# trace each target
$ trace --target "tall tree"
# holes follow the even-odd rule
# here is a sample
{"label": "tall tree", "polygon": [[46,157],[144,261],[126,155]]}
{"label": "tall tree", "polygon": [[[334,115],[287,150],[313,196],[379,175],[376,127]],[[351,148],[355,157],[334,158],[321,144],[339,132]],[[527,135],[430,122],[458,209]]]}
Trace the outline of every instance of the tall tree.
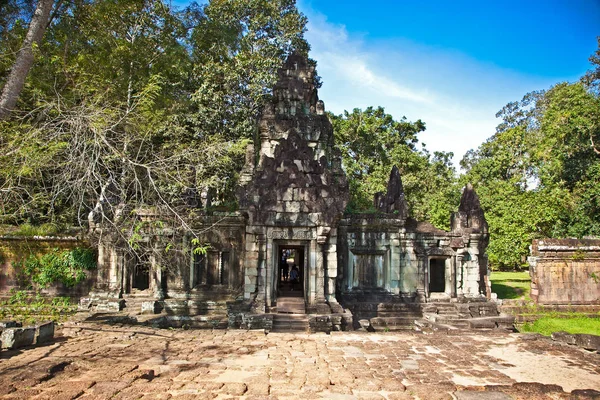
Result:
{"label": "tall tree", "polygon": [[39,44],[46,30],[54,3],[54,0],[38,0],[36,9],[31,19],[27,33],[9,74],[0,94],[0,120],[6,119],[15,106],[29,72],[34,62],[34,47]]}
{"label": "tall tree", "polygon": [[490,227],[491,238],[488,252],[492,266],[510,268],[519,267],[524,261],[533,238],[596,235],[600,234],[600,158],[594,145],[600,141],[600,94],[591,83],[593,73],[588,73],[581,83],[560,83],[545,91],[529,93],[520,101],[510,103],[497,114],[502,120],[495,134],[476,150],[468,153],[460,163],[467,172],[461,179],[475,184]]}
{"label": "tall tree", "polygon": [[430,221],[440,228],[448,228],[450,211],[457,206],[460,194],[459,189],[455,184],[456,178],[451,162],[452,153],[435,152],[432,156],[424,147],[418,149],[418,133],[425,131],[425,124],[420,120],[409,122],[405,117],[397,121],[381,107],[369,107],[365,110],[355,109],[338,116],[330,114],[337,145],[342,154],[344,168],[348,176],[351,194],[349,209],[355,211],[372,210],[374,193],[385,191],[390,171],[395,164],[401,172],[404,187],[412,216]]}
{"label": "tall tree", "polygon": [[[20,112],[0,123],[0,221],[6,223],[74,223],[84,227],[102,222],[104,232],[120,236],[124,247],[135,250],[144,224],[135,209],[159,219],[174,230],[195,235],[194,206],[198,205],[198,187],[225,189],[234,185],[236,169],[243,154],[246,138],[252,134],[250,121],[270,93],[271,75],[284,57],[296,48],[290,43],[303,40],[304,20],[292,1],[268,2],[233,2],[213,1],[203,8],[191,7],[179,13],[162,0],[101,0],[92,2],[73,1],[71,8],[50,27],[38,50],[45,56],[37,58],[19,104]],[[213,103],[199,101],[203,88],[218,87],[224,75],[230,85],[213,92],[215,102],[226,114],[204,112]],[[233,41],[227,41],[229,28],[239,26]],[[220,68],[225,75],[204,68],[204,62]]]}

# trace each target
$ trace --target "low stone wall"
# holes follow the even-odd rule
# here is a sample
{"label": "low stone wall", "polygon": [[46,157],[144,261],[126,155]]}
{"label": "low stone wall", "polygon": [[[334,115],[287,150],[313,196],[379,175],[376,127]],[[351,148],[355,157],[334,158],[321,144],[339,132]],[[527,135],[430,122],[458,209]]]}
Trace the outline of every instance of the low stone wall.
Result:
{"label": "low stone wall", "polygon": [[600,304],[600,239],[541,239],[533,241],[531,248],[531,255],[528,260],[530,266],[531,284],[531,297],[537,304]]}
{"label": "low stone wall", "polygon": [[[5,295],[13,288],[21,288],[23,279],[22,272],[16,267],[16,262],[27,259],[31,254],[40,256],[55,249],[64,250],[72,249],[76,247],[87,246],[87,244],[79,238],[70,236],[62,237],[55,237],[37,236],[31,237],[9,236],[0,236],[0,296]],[[59,284],[48,288],[41,292],[50,295],[57,295],[73,297],[78,297],[89,292],[94,280],[90,278],[73,288],[68,288]]]}

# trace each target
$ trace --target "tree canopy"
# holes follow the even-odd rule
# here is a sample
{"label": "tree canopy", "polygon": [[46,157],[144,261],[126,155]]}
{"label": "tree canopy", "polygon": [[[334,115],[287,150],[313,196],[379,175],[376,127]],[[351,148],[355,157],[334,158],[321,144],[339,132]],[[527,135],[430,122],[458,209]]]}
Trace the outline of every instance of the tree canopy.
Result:
{"label": "tree canopy", "polygon": [[511,268],[518,267],[524,263],[532,239],[548,237],[579,237],[600,235],[600,155],[596,144],[600,142],[600,94],[597,90],[598,84],[597,70],[599,66],[598,58],[596,54],[590,58],[594,68],[583,77],[580,82],[571,83],[565,82],[559,83],[547,90],[526,94],[521,101],[509,103],[496,116],[502,119],[495,134],[477,149],[467,153],[460,164],[466,171],[461,182],[471,181],[475,186],[489,222],[491,238],[488,252],[492,265]]}
{"label": "tree canopy", "polygon": [[338,116],[330,114],[334,130],[336,143],[342,154],[343,165],[349,179],[351,198],[349,207],[350,211],[368,211],[373,209],[373,198],[376,192],[385,192],[391,169],[395,164],[400,171],[410,210],[412,216],[430,221],[441,228],[449,228],[450,211],[455,211],[461,194],[456,186],[455,170],[451,163],[452,153],[438,152],[431,153],[422,145],[420,149],[417,147],[419,143],[418,134],[425,131],[425,123],[420,120],[411,123],[404,117],[398,121],[381,107],[369,107],[364,110],[356,109]]}
{"label": "tree canopy", "polygon": [[[131,247],[141,222],[127,210],[141,208],[160,213],[169,223],[194,235],[193,210],[202,191],[213,193],[216,201],[228,202],[243,158],[244,140],[252,137],[259,109],[269,98],[277,69],[292,51],[308,54],[308,45],[303,37],[306,19],[296,8],[293,0],[212,1],[201,7],[194,5],[179,11],[163,0],[74,0],[54,3],[55,15],[38,45],[32,46],[35,57],[14,111],[0,125],[0,223],[14,224],[29,223],[36,225],[50,223],[82,226],[102,222]],[[0,33],[0,87],[5,87],[32,18],[32,12],[20,12],[14,0],[3,5]]]}
{"label": "tree canopy", "polygon": [[[295,0],[212,0],[200,7],[195,3],[180,11],[164,0],[8,0],[0,3],[0,86],[3,100],[9,97],[17,102],[1,109],[0,126],[0,224],[46,223],[82,226],[102,222],[134,249],[141,222],[129,209],[140,208],[163,215],[173,227],[194,234],[193,217],[202,193],[223,206],[235,202],[233,194],[247,142],[256,139],[258,117],[271,95],[279,67],[291,52],[308,55],[309,45],[304,38],[307,19],[296,7]],[[425,122],[394,118],[381,107],[349,110],[340,115],[329,114],[351,189],[350,212],[373,212],[373,195],[385,190],[391,167],[398,165],[412,216],[448,229],[450,213],[458,207],[460,188],[469,181],[475,186],[490,225],[491,240],[488,252],[493,267],[518,267],[523,261],[532,238],[545,237],[600,235],[600,47],[590,58],[592,69],[576,83],[558,83],[547,90],[526,94],[522,100],[509,103],[496,115],[502,120],[493,136],[462,158],[463,175],[458,176],[451,162],[452,153],[430,152],[418,139],[425,130]]]}

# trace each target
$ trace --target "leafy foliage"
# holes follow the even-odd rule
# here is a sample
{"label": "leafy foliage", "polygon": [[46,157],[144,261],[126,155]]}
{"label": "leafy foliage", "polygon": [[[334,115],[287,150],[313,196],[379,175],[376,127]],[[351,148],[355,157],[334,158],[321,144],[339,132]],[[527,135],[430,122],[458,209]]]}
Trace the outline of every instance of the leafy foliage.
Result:
{"label": "leafy foliage", "polygon": [[41,288],[45,288],[52,284],[59,283],[63,284],[68,287],[72,287],[84,280],[86,277],[86,272],[96,268],[96,256],[95,252],[87,248],[80,247],[70,250],[63,250],[55,249],[39,257],[31,254],[22,264],[23,272],[31,282]]}
{"label": "leafy foliage", "polygon": [[[139,252],[136,228],[142,219],[139,214],[151,209],[152,219],[163,220],[173,234],[188,232],[195,238],[194,217],[202,192],[212,199],[213,206],[231,205],[238,172],[242,166],[247,140],[252,138],[259,110],[269,98],[277,70],[287,55],[294,51],[306,54],[309,47],[303,37],[306,19],[297,9],[293,0],[212,1],[201,7],[194,4],[183,10],[175,10],[164,0],[102,0],[93,2],[76,0],[58,3],[57,14],[36,51],[36,59],[17,107],[9,119],[0,123],[0,223],[18,225],[26,223],[36,226],[44,224],[91,226],[101,223],[105,234],[113,234],[124,250]],[[11,14],[0,20],[0,86],[5,78],[24,35],[30,13],[17,11],[11,6]],[[147,246],[158,258],[166,256],[162,248],[173,248],[174,240],[161,246]],[[177,245],[173,252],[186,252],[185,246]]]}
{"label": "leafy foliage", "polygon": [[385,192],[392,166],[397,165],[400,170],[411,213],[414,217],[428,220],[440,228],[448,228],[450,212],[457,208],[460,196],[460,191],[456,182],[455,171],[451,163],[452,153],[436,152],[432,155],[424,147],[417,149],[418,139],[417,135],[425,130],[425,124],[420,120],[410,122],[404,117],[398,122],[381,107],[369,107],[365,110],[355,109],[351,112],[346,111],[342,116],[329,115],[333,125],[336,143],[343,156],[343,166],[348,176],[351,195],[349,211],[367,211],[373,207],[373,195],[378,192]]}
{"label": "leafy foliage", "polygon": [[467,153],[460,164],[467,172],[460,180],[474,183],[490,226],[490,242],[488,253],[491,265],[497,268],[517,268],[524,263],[532,239],[547,237],[577,237],[600,235],[600,156],[593,144],[600,142],[600,95],[593,87],[589,72],[583,83],[559,83],[548,90],[529,93],[519,102],[510,103],[497,114],[502,120],[495,134],[476,150]]}

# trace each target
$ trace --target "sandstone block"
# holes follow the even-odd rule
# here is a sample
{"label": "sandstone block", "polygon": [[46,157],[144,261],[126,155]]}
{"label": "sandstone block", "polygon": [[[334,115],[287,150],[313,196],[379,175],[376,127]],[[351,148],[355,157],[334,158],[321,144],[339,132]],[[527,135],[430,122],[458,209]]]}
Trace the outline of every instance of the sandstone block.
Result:
{"label": "sandstone block", "polygon": [[19,322],[13,321],[6,320],[8,321],[0,321],[0,330],[6,329],[7,328],[11,328],[20,327],[23,325]]}
{"label": "sandstone block", "polygon": [[590,351],[600,351],[600,336],[593,335],[587,334],[576,334],[575,339],[576,345]]}
{"label": "sandstone block", "polygon": [[145,301],[141,303],[141,314],[157,314],[161,312],[161,308],[162,308],[159,302],[155,301]]}
{"label": "sandstone block", "polygon": [[2,331],[0,338],[2,343],[1,347],[8,349],[16,349],[22,347],[29,346],[33,344],[35,335],[35,327],[28,327],[26,328],[8,328]]}
{"label": "sandstone block", "polygon": [[575,335],[573,335],[563,331],[559,331],[561,332],[555,332],[550,335],[553,340],[563,342],[571,345],[575,345],[576,344]]}
{"label": "sandstone block", "polygon": [[40,344],[47,343],[52,341],[54,337],[55,326],[53,321],[48,321],[50,322],[43,323],[35,327],[35,344]]}

